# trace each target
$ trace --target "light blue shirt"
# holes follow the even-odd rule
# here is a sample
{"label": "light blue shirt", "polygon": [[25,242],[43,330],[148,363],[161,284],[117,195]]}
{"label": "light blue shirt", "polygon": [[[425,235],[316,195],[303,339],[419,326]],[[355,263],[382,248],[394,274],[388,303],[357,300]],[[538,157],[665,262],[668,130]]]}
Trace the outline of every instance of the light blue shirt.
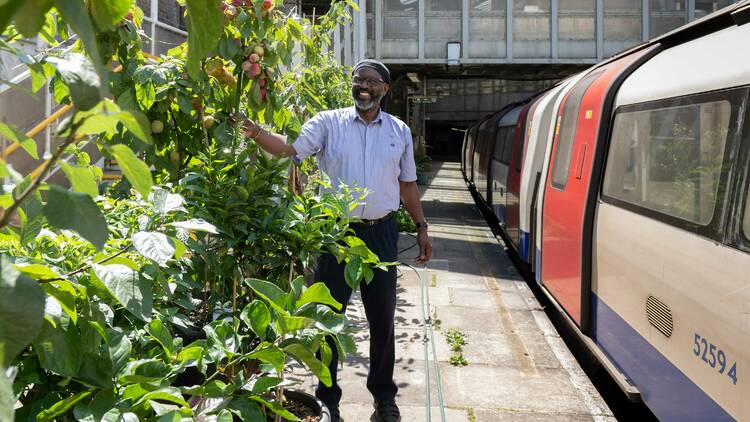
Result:
{"label": "light blue shirt", "polygon": [[302,126],[299,136],[293,145],[299,161],[315,154],[320,169],[330,177],[334,189],[343,184],[353,187],[366,188],[369,192],[361,205],[351,211],[350,216],[366,219],[378,219],[398,209],[400,200],[399,181],[408,182],[416,181],[416,170],[411,132],[407,125],[390,114],[381,111],[371,123],[367,124],[362,120],[354,107],[320,112]]}

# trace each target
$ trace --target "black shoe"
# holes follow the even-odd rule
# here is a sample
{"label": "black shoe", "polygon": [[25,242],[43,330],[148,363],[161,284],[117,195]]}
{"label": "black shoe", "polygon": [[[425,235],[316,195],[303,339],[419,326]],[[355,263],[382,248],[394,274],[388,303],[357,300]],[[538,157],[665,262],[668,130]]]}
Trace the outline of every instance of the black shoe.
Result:
{"label": "black shoe", "polygon": [[400,422],[401,420],[400,413],[399,409],[394,400],[387,401],[376,401],[372,404],[375,409],[373,416],[373,420],[380,422]]}
{"label": "black shoe", "polygon": [[344,420],[340,415],[340,413],[338,407],[329,407],[330,416],[331,418],[331,422],[344,422]]}

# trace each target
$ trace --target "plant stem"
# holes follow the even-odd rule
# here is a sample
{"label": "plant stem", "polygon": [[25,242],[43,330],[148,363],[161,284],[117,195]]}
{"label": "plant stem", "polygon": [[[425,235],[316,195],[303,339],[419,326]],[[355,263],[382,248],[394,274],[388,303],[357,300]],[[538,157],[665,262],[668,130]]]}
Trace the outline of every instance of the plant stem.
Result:
{"label": "plant stem", "polygon": [[85,265],[82,267],[61,277],[46,279],[37,280],[38,283],[47,283],[57,281],[65,280],[70,277],[81,273],[89,269],[94,265],[98,265],[104,263],[117,257],[123,254],[129,250],[133,245],[129,245],[112,255],[93,263]]}
{"label": "plant stem", "polygon": [[48,160],[40,173],[30,186],[25,190],[19,196],[10,207],[5,210],[0,210],[0,229],[6,226],[10,221],[14,213],[19,207],[41,184],[47,174],[55,163],[60,159],[66,148],[74,142],[76,129],[83,123],[79,122],[71,128],[71,132],[67,139],[59,146],[52,157]]}

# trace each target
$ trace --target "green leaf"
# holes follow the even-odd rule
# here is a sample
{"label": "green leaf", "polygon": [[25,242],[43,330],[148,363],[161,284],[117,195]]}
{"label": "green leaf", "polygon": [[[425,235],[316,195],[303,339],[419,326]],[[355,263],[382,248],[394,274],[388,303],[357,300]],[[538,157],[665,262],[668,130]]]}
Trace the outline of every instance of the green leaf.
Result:
{"label": "green leaf", "polygon": [[267,306],[261,301],[256,299],[245,307],[240,316],[241,320],[247,324],[250,328],[258,337],[263,338],[267,329],[267,328],[271,321],[271,313]]}
{"label": "green leaf", "polygon": [[[70,318],[73,323],[77,324],[78,315],[76,309],[76,299],[78,293],[72,283],[68,281],[61,280],[51,283],[44,283],[43,288],[47,294],[55,298],[62,308]],[[48,278],[49,274],[43,277]]]}
{"label": "green leaf", "polygon": [[[47,61],[55,66],[63,81],[68,88],[72,100],[75,106],[78,110],[85,111],[89,110],[97,105],[100,101],[102,97],[101,90],[101,80],[94,67],[87,57],[79,53],[71,52],[62,57],[48,57]],[[63,2],[72,4],[79,3],[78,0],[58,0],[58,3]],[[87,17],[87,12],[83,12]]]}
{"label": "green leaf", "polygon": [[156,400],[165,401],[177,404],[189,408],[189,406],[182,396],[179,389],[174,387],[165,387],[148,393],[143,396],[136,402],[136,406],[149,400]]}
{"label": "green leaf", "polygon": [[275,402],[270,402],[265,400],[258,396],[253,396],[252,399],[260,403],[269,408],[275,413],[290,421],[300,421],[300,419],[293,414],[288,411],[282,406]]}
{"label": "green leaf", "polygon": [[142,84],[136,84],[135,87],[136,99],[138,103],[142,109],[147,110],[151,108],[154,103],[156,99],[156,94],[154,86],[150,83],[144,83]]}
{"label": "green leaf", "polygon": [[150,123],[147,117],[142,113],[138,111],[121,111],[115,115],[119,122],[136,137],[147,144],[153,144],[153,140],[151,136]]}
{"label": "green leaf", "polygon": [[56,403],[51,407],[37,414],[35,419],[39,422],[44,422],[54,420],[54,418],[65,413],[83,399],[91,394],[91,391],[82,391]]}
{"label": "green leaf", "polygon": [[92,197],[96,197],[99,194],[95,175],[91,168],[71,165],[64,161],[59,161],[59,165],[71,183],[72,191],[84,193]]}
{"label": "green leaf", "polygon": [[174,350],[173,339],[171,334],[169,331],[159,319],[155,319],[150,322],[146,328],[146,330],[151,336],[155,340],[160,344],[169,358],[171,358]]}
{"label": "green leaf", "polygon": [[48,320],[44,318],[41,332],[36,338],[33,343],[33,348],[38,356],[39,362],[41,367],[59,375],[66,377],[74,377],[78,375],[83,360],[82,343],[80,334],[74,325],[69,325],[67,329],[61,326],[56,327]]}
{"label": "green leaf", "polygon": [[120,23],[134,4],[134,0],[90,0],[90,7],[93,18],[96,25],[102,32],[113,28]]}
{"label": "green leaf", "polygon": [[362,268],[362,264],[359,258],[357,257],[352,259],[346,264],[344,273],[346,282],[353,291],[357,289],[364,275]]}
{"label": "green leaf", "polygon": [[44,320],[45,296],[44,292],[36,282],[19,273],[5,256],[0,256],[0,317],[0,363],[6,367],[14,360],[15,356],[25,348],[34,339],[41,328]]}
{"label": "green leaf", "polygon": [[278,318],[279,327],[283,333],[293,333],[299,330],[311,327],[315,322],[311,319],[306,317],[296,316],[292,316],[281,314]]}
{"label": "green leaf", "polygon": [[100,251],[108,238],[107,223],[99,208],[94,202],[91,197],[83,193],[72,192],[55,185],[51,185],[47,197],[47,202],[44,207],[43,212],[49,223],[57,228],[74,230],[91,243]]}
{"label": "green leaf", "polygon": [[261,421],[266,419],[258,404],[246,398],[238,397],[232,399],[227,408],[240,418],[243,421]]}
{"label": "green leaf", "polygon": [[201,61],[217,48],[223,30],[224,22],[224,16],[218,1],[195,0],[186,0],[187,7],[188,33],[188,58],[187,62],[189,75],[195,79],[199,79],[205,75],[201,75]]}
{"label": "green leaf", "polygon": [[215,226],[203,220],[199,219],[191,219],[184,221],[167,223],[167,225],[182,229],[195,231],[206,232],[214,234],[219,234]]}
{"label": "green leaf", "polygon": [[167,236],[162,233],[156,232],[137,232],[132,237],[134,247],[144,256],[152,260],[164,268],[168,261],[174,256],[175,250],[175,246]]}
{"label": "green leaf", "polygon": [[125,333],[112,329],[107,329],[106,331],[107,347],[112,365],[113,375],[115,375],[121,371],[126,365],[130,357],[132,349],[132,344]]}
{"label": "green leaf", "polygon": [[45,21],[45,15],[53,5],[54,0],[25,0],[22,5],[18,10],[14,18],[17,28],[26,38],[32,38],[40,31]]}
{"label": "green leaf", "polygon": [[295,308],[298,309],[308,303],[317,303],[329,305],[339,311],[343,305],[332,297],[328,288],[324,283],[316,283],[304,290],[300,298],[296,301]]}
{"label": "green leaf", "polygon": [[110,147],[112,153],[117,161],[118,165],[125,176],[134,188],[141,194],[143,198],[147,198],[151,190],[153,184],[153,180],[149,168],[142,160],[138,159],[131,149],[127,146],[123,144],[118,144]]}
{"label": "green leaf", "polygon": [[245,283],[249,285],[256,293],[269,302],[272,307],[283,314],[287,314],[288,312],[284,307],[287,296],[284,291],[274,284],[267,281],[256,279],[246,279]]}
{"label": "green leaf", "polygon": [[107,289],[110,294],[116,299],[118,303],[130,311],[135,316],[147,322],[151,320],[151,314],[153,302],[153,295],[149,283],[135,271],[128,267],[120,264],[104,265],[93,264],[94,273]]}
{"label": "green leaf", "polygon": [[[108,92],[107,88],[106,71],[99,50],[95,31],[88,12],[84,6],[84,2],[80,0],[55,0],[55,6],[62,16],[65,22],[69,24],[78,35],[89,57],[91,57],[91,62],[87,62],[90,69],[93,62],[93,68],[98,76],[96,83],[99,98],[103,98],[107,96]],[[86,85],[93,83],[93,79],[87,70],[86,72],[87,76],[81,76],[81,78],[87,81]],[[88,110],[77,103],[74,96],[73,101],[80,110]],[[71,88],[71,96],[73,96],[73,89],[67,81],[65,82]],[[97,99],[91,106],[95,105],[99,101]]]}
{"label": "green leaf", "polygon": [[283,350],[293,356],[315,374],[323,384],[330,387],[332,384],[332,378],[329,369],[308,350],[303,344],[297,343],[292,343],[285,346]]}
{"label": "green leaf", "polygon": [[315,326],[319,329],[331,333],[337,333],[342,331],[346,325],[346,319],[345,315],[339,313],[324,305],[316,305],[316,306],[308,308],[299,313],[298,315],[306,317],[314,321]]}
{"label": "green leaf", "polygon": [[187,251],[187,246],[182,242],[178,239],[170,236],[169,238],[172,243],[174,244],[175,250],[174,255],[175,259],[178,259],[182,258]]}
{"label": "green leaf", "polygon": [[31,277],[37,280],[45,280],[62,277],[58,273],[46,265],[40,264],[16,264],[12,266],[22,273]]}
{"label": "green leaf", "polygon": [[16,126],[3,123],[0,123],[0,136],[1,136],[11,141],[19,144],[21,148],[25,150],[32,158],[39,159],[37,149],[36,142],[25,134]]}
{"label": "green leaf", "polygon": [[269,391],[273,388],[285,381],[280,378],[276,377],[264,376],[260,376],[250,380],[245,384],[244,389],[249,389],[252,394],[263,394]]}
{"label": "green leaf", "polygon": [[264,363],[270,364],[278,371],[282,370],[286,361],[286,356],[283,350],[280,349],[276,346],[265,343],[258,346],[262,348],[251,353],[247,356],[250,359],[256,359]]}
{"label": "green leaf", "polygon": [[4,160],[0,159],[0,177],[4,177],[3,178],[11,176],[8,170],[7,165]]}
{"label": "green leaf", "polygon": [[0,34],[3,33],[18,9],[22,6],[24,0],[7,0],[0,3]]}

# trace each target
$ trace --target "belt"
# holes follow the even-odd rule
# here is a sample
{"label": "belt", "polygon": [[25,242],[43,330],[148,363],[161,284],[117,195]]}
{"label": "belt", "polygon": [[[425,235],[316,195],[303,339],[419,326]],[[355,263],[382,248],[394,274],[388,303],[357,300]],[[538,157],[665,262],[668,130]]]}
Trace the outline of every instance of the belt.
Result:
{"label": "belt", "polygon": [[396,215],[396,211],[391,211],[383,217],[378,219],[363,219],[357,222],[349,224],[352,226],[355,227],[371,227],[387,221],[391,219]]}

